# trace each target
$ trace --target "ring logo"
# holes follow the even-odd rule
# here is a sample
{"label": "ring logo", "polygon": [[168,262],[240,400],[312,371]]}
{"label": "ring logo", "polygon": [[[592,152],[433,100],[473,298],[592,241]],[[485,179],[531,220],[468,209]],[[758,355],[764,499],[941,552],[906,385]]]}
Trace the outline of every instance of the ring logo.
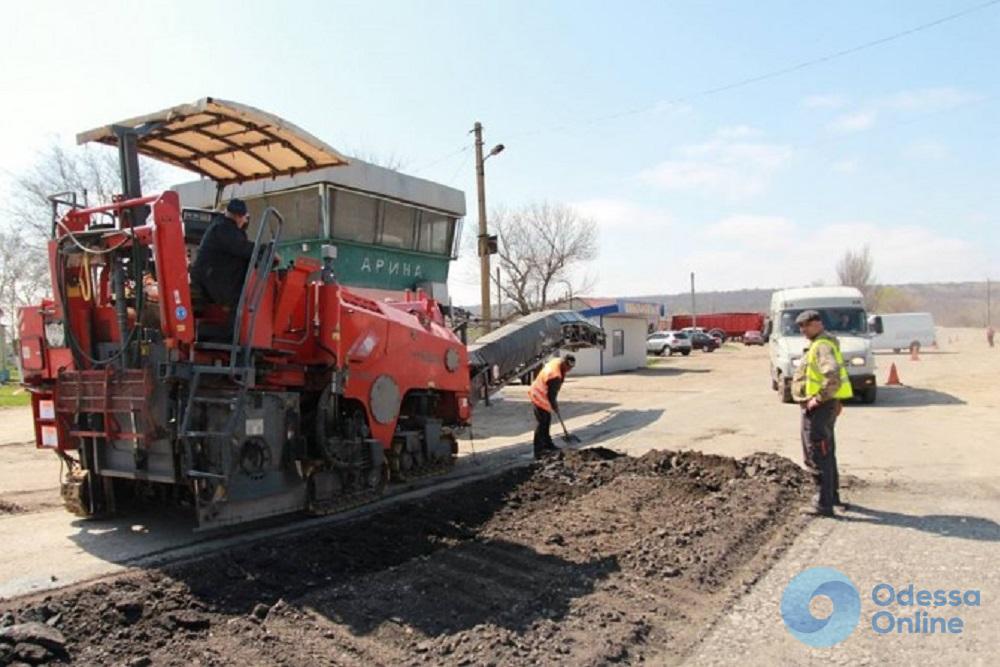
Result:
{"label": "ring logo", "polygon": [[[786,587],[782,596],[780,611],[785,624],[791,634],[801,642],[817,648],[830,647],[845,640],[853,631],[860,620],[861,602],[858,590],[847,576],[832,568],[818,567],[808,569],[795,576]],[[833,610],[827,618],[815,618],[810,609],[811,601],[818,596],[826,597],[832,602]]]}

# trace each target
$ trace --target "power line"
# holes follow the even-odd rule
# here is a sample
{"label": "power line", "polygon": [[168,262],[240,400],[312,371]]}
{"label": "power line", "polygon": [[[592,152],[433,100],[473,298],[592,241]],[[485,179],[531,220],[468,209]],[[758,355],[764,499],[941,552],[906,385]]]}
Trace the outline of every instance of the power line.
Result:
{"label": "power line", "polygon": [[848,56],[910,36],[958,19],[999,4],[1000,0],[991,0],[919,25],[889,35],[794,64],[666,100],[659,101],[653,104],[614,113],[562,124],[542,129],[531,130],[514,134],[511,138],[523,137],[565,129],[575,125],[587,125],[650,112],[661,107],[681,104],[782,76]]}
{"label": "power line", "polygon": [[472,149],[471,143],[463,146],[429,162],[411,171],[412,176],[418,174],[446,161],[455,156]]}
{"label": "power line", "polygon": [[462,159],[459,164],[457,168],[452,175],[445,183],[453,187],[455,182],[462,170],[470,166],[474,161],[470,159]]}

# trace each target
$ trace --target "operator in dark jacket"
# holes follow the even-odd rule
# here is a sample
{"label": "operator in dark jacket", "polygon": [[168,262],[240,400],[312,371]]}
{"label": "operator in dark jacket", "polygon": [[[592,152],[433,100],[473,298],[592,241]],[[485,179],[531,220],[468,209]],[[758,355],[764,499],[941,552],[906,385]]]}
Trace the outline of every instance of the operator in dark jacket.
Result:
{"label": "operator in dark jacket", "polygon": [[228,204],[224,216],[218,216],[207,229],[199,247],[196,259],[191,272],[192,280],[213,303],[234,308],[238,305],[249,261],[253,253],[254,243],[248,240],[246,230],[249,220],[247,204],[239,199],[231,199]]}

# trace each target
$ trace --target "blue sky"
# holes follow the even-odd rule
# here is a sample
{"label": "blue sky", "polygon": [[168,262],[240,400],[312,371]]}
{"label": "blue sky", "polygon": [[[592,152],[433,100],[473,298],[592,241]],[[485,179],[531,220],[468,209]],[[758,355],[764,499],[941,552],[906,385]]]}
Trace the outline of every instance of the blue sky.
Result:
{"label": "blue sky", "polygon": [[[885,282],[982,279],[1000,274],[997,245],[1000,216],[1000,79],[1000,4],[876,47],[718,94],[697,96],[700,91],[787,67],[912,28],[978,4],[969,2],[534,2],[180,2],[15,3],[0,26],[0,123],[0,181],[31,164],[39,148],[93,126],[209,95],[245,102],[285,117],[340,148],[400,157],[410,172],[464,189],[474,212],[474,181],[468,131],[477,119],[485,124],[487,141],[506,143],[507,151],[488,162],[488,200],[511,205],[542,199],[570,203],[600,223],[601,255],[587,270],[601,295],[682,292],[693,269],[702,288],[729,289],[832,282],[835,259],[847,248],[871,244],[878,277]],[[461,303],[477,301],[475,272],[466,260],[452,270],[452,294]],[[120,51],[123,41],[135,45],[134,54]]]}

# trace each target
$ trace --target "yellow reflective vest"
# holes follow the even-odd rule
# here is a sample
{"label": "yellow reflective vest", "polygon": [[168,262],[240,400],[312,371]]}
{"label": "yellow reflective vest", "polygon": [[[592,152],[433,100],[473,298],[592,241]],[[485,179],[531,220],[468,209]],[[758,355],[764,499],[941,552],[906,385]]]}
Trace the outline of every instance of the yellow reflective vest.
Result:
{"label": "yellow reflective vest", "polygon": [[838,345],[831,338],[824,336],[818,336],[811,344],[804,360],[806,366],[805,379],[805,394],[808,399],[819,394],[823,386],[825,378],[819,367],[817,351],[820,345],[827,345],[831,347],[839,368],[840,386],[832,398],[843,400],[853,397],[853,392],[846,366]]}

